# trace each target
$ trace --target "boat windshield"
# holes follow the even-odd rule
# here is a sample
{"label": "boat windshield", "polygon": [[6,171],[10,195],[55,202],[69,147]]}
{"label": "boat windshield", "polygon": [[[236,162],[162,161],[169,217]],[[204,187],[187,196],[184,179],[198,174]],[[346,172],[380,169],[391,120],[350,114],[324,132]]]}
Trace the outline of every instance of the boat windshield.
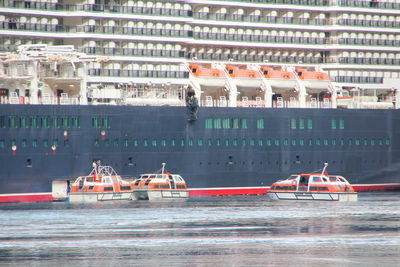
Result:
{"label": "boat windshield", "polygon": [[292,175],[287,179],[289,180],[293,180],[299,177],[297,176],[299,175]]}
{"label": "boat windshield", "polygon": [[150,176],[146,175],[143,175],[138,178],[145,179],[149,177]]}

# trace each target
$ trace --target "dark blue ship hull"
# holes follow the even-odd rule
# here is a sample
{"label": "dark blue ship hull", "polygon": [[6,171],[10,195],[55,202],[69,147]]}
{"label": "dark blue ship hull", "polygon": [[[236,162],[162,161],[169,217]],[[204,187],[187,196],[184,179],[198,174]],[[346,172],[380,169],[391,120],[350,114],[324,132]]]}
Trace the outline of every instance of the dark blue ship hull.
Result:
{"label": "dark blue ship hull", "polygon": [[72,179],[90,172],[93,160],[100,160],[104,164],[109,164],[122,176],[133,177],[145,172],[151,172],[160,168],[162,162],[166,162],[168,171],[179,173],[185,178],[189,187],[212,187],[265,186],[292,173],[307,172],[322,168],[324,161],[329,163],[328,172],[345,176],[352,183],[372,183],[399,182],[400,161],[399,138],[400,112],[396,110],[289,109],[239,108],[200,108],[198,120],[190,123],[185,107],[167,107],[89,106],[0,105],[0,193],[50,192],[53,179]]}

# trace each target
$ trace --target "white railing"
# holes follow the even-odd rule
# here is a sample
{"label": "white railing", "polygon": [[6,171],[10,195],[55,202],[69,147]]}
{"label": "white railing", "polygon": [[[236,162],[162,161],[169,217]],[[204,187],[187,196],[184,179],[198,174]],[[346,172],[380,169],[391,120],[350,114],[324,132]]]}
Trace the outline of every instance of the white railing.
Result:
{"label": "white railing", "polygon": [[[38,98],[38,104],[61,105],[79,105],[80,103],[79,98],[59,97],[51,97],[46,95],[42,95],[44,96]],[[0,99],[0,104],[29,104],[33,103],[32,98],[33,97],[17,96],[1,96]]]}

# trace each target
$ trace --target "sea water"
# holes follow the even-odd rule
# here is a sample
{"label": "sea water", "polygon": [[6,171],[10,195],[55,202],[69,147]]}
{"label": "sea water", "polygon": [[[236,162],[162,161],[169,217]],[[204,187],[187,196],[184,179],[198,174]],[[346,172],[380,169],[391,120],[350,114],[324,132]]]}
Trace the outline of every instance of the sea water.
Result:
{"label": "sea water", "polygon": [[47,203],[13,204],[0,204],[0,266],[325,266],[400,266],[400,193],[359,193],[359,201],[350,203],[341,202],[319,202],[271,201],[266,197],[224,197],[196,198],[185,201],[163,201],[159,202],[137,201],[106,202],[93,204]]}

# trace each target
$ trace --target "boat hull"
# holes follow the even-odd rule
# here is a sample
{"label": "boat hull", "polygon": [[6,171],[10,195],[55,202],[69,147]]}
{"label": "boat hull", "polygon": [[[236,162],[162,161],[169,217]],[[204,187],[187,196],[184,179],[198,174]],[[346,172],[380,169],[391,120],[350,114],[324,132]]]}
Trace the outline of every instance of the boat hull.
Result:
{"label": "boat hull", "polygon": [[74,192],[69,194],[69,202],[74,203],[91,203],[105,201],[127,200],[131,200],[131,192],[112,192],[102,193],[82,192]]}
{"label": "boat hull", "polygon": [[186,190],[134,190],[132,193],[132,200],[152,200],[171,199],[185,199],[189,198],[189,192]]}
{"label": "boat hull", "polygon": [[294,200],[298,201],[302,200],[317,201],[334,201],[353,202],[358,200],[358,194],[354,192],[355,193],[343,192],[297,192],[275,191],[269,191],[267,194],[270,199],[275,200]]}

